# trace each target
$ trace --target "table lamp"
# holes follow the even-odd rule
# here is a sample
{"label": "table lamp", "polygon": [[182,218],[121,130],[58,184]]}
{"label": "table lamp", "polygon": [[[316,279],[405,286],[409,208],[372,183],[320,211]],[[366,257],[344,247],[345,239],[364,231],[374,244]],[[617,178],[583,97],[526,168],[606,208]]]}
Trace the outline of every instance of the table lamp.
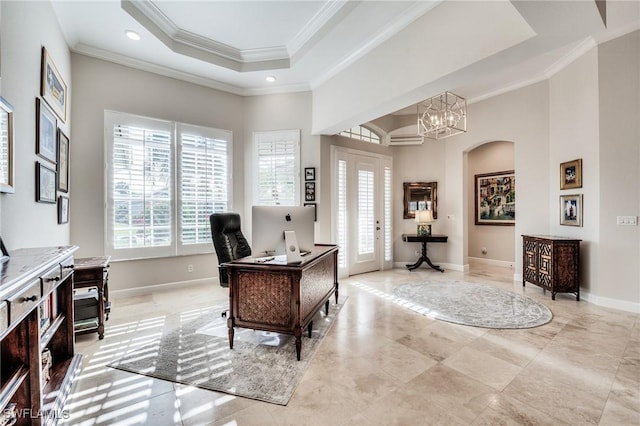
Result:
{"label": "table lamp", "polygon": [[417,236],[431,236],[431,227],[430,223],[434,222],[433,215],[431,210],[417,210],[415,213],[415,221],[418,223],[417,228]]}

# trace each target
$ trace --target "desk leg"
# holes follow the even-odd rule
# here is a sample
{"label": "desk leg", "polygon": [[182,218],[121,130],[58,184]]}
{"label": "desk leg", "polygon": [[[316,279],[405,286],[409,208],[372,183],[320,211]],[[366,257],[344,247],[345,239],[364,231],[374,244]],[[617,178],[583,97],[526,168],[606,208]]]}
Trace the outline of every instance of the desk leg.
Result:
{"label": "desk leg", "polygon": [[297,360],[300,361],[301,357],[301,343],[302,331],[302,327],[298,326],[296,326],[294,331],[296,351]]}

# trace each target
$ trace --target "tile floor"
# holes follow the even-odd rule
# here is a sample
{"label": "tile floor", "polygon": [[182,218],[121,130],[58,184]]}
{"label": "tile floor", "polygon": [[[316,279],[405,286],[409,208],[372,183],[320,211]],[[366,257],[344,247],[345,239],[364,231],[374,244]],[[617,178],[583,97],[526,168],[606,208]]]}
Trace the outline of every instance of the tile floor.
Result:
{"label": "tile floor", "polygon": [[[192,286],[179,291],[166,291],[128,299],[112,296],[113,308],[104,340],[98,340],[96,333],[77,337],[77,351],[84,354],[83,367],[68,406],[72,418],[66,424],[81,425],[472,425],[640,425],[640,316],[597,306],[568,295],[558,295],[555,301],[536,287],[512,282],[513,270],[477,265],[467,274],[447,270],[442,274],[425,268],[411,272],[401,269],[360,275],[341,280],[340,292],[349,298],[287,406],[280,406],[185,386],[111,369],[105,365],[132,347],[173,328],[203,309],[226,302],[226,290],[216,286]],[[527,295],[546,304],[555,315],[551,322],[538,328],[519,330],[493,330],[462,326],[433,320],[397,305],[385,296],[399,283],[421,279],[453,279],[485,283]]]}

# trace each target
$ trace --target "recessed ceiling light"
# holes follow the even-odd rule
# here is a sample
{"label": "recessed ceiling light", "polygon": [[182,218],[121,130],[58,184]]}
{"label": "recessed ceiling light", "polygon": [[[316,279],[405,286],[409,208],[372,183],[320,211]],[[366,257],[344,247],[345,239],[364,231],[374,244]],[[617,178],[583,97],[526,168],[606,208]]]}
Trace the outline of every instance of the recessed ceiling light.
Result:
{"label": "recessed ceiling light", "polygon": [[271,83],[276,81],[276,77],[271,75],[266,77],[266,81]]}
{"label": "recessed ceiling light", "polygon": [[125,33],[128,38],[135,41],[139,41],[141,38],[141,36],[136,32],[132,30],[126,30]]}

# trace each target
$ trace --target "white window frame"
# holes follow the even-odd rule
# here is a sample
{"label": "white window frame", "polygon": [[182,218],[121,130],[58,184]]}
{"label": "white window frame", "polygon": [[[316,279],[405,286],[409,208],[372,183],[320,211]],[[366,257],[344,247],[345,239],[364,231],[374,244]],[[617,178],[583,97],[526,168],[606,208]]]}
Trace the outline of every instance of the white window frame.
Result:
{"label": "white window frame", "polygon": [[[294,130],[258,131],[253,133],[253,162],[254,166],[253,181],[253,205],[300,205],[300,192],[301,188],[300,177],[300,128]],[[266,202],[259,198],[260,171],[259,168],[259,147],[260,143],[270,143],[280,141],[289,141],[293,141],[294,147],[294,199],[290,201],[285,200],[279,204]]]}
{"label": "white window frame", "polygon": [[[206,137],[227,138],[227,183],[227,205],[231,211],[232,203],[233,184],[231,175],[233,146],[233,136],[231,131],[196,126],[113,111],[104,110],[105,169],[105,225],[104,246],[105,254],[111,256],[113,260],[126,260],[168,257],[213,252],[213,246],[210,240],[202,243],[185,245],[181,243],[180,215],[182,199],[179,186],[181,181],[180,171],[181,135],[183,130]],[[171,171],[172,175],[170,184],[171,192],[171,215],[170,220],[171,236],[169,246],[155,247],[151,246],[119,249],[114,248],[114,200],[112,191],[113,185],[113,177],[111,173],[111,165],[114,142],[113,136],[114,126],[119,124],[127,126],[147,128],[171,132]]]}

